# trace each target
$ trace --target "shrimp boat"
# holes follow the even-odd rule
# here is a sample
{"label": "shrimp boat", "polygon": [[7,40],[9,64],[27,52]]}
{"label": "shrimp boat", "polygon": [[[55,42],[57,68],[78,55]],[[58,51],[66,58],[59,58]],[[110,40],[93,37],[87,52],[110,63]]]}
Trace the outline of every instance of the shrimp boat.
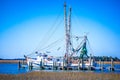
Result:
{"label": "shrimp boat", "polygon": [[[35,67],[33,68],[39,67],[43,69],[51,69],[55,68],[59,70],[69,69],[73,70],[71,69],[95,69],[96,61],[95,63],[94,58],[92,54],[91,53],[88,57],[88,52],[87,48],[88,40],[87,35],[82,36],[83,39],[81,41],[76,48],[73,48],[73,44],[71,40],[72,37],[71,32],[71,13],[72,9],[70,8],[69,7],[69,12],[68,21],[67,20],[66,4],[65,2],[64,5],[64,19],[65,35],[65,55],[64,53],[63,57],[58,57],[48,56],[47,53],[45,53],[35,52],[36,56],[37,54],[36,58],[33,58],[28,56],[24,56],[26,59],[28,67],[29,66]],[[79,39],[81,37],[76,36],[75,38]],[[75,56],[73,55],[78,54],[79,52],[79,56]],[[67,21],[68,23],[67,25]]]}

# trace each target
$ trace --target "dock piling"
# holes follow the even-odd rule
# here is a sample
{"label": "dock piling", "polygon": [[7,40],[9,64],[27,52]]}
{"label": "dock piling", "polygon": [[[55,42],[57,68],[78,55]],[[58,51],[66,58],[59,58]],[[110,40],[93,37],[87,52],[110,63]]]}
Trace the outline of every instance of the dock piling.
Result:
{"label": "dock piling", "polygon": [[18,65],[18,69],[20,69],[21,68],[21,64],[19,60]]}
{"label": "dock piling", "polygon": [[101,71],[101,59],[99,59],[99,67]]}
{"label": "dock piling", "polygon": [[91,58],[92,54],[90,54],[89,64],[90,62],[89,70],[91,70]]}
{"label": "dock piling", "polygon": [[32,70],[33,69],[33,65],[32,62],[29,62],[29,70]]}
{"label": "dock piling", "polygon": [[79,59],[81,60],[81,69],[84,70],[84,65],[83,67],[84,64],[83,59]]}
{"label": "dock piling", "polygon": [[44,63],[42,59],[41,58],[40,64],[40,68],[41,70],[44,69]]}
{"label": "dock piling", "polygon": [[53,60],[53,71],[55,68],[55,62]]}
{"label": "dock piling", "polygon": [[78,62],[78,70],[80,70],[80,59]]}
{"label": "dock piling", "polygon": [[110,71],[114,71],[114,65],[112,57],[111,59],[111,64]]}
{"label": "dock piling", "polygon": [[62,70],[64,70],[64,59],[63,62]]}

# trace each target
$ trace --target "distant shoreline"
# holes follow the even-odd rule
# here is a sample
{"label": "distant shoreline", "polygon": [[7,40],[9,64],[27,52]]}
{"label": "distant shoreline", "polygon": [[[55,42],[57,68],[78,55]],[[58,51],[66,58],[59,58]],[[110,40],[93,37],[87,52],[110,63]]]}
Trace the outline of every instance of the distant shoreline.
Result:
{"label": "distant shoreline", "polygon": [[[4,59],[6,60],[0,60],[0,63],[16,63],[23,62],[23,60],[15,60],[9,59],[11,60],[8,59]],[[26,63],[26,60],[24,60],[24,63]]]}
{"label": "distant shoreline", "polygon": [[[17,63],[21,62],[22,64],[23,60],[15,60],[9,59],[11,60],[7,59],[3,59],[5,60],[0,60],[0,63]],[[111,61],[104,61],[104,64],[111,64]],[[114,64],[120,64],[120,61],[114,61]],[[24,63],[26,63],[26,60],[24,60]],[[96,62],[99,64],[99,61]]]}
{"label": "distant shoreline", "polygon": [[[111,64],[111,61],[104,61],[104,64]],[[120,61],[114,61],[114,64],[120,64]],[[99,64],[99,61],[96,62]],[[102,61],[101,60],[101,62],[102,62]]]}

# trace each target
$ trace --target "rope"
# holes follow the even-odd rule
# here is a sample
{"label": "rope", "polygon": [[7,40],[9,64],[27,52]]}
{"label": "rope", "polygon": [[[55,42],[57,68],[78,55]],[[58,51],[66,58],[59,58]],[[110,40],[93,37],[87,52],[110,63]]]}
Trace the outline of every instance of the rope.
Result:
{"label": "rope", "polygon": [[62,39],[58,39],[60,40],[57,40],[45,47],[39,50],[43,50],[48,48],[52,46],[50,45],[53,45],[57,43],[58,42],[62,41]]}
{"label": "rope", "polygon": [[88,39],[87,39],[89,47],[93,55],[94,55],[94,53],[90,45],[90,43]]}
{"label": "rope", "polygon": [[49,37],[46,39],[45,44],[49,43],[48,42],[52,37],[57,30],[58,29],[58,25],[60,25],[61,24],[63,20],[60,21],[60,22],[55,28]]}
{"label": "rope", "polygon": [[[53,34],[57,28],[58,27],[54,25],[56,25],[58,20],[59,20],[60,14],[60,13],[62,9],[61,9],[54,22],[51,26],[49,30],[48,30],[43,38],[43,40],[42,38],[40,43],[42,43],[41,45],[43,46],[45,44],[50,40],[50,38]],[[46,38],[46,36],[48,36],[50,34],[50,37]],[[50,30],[51,31],[51,35],[50,32]],[[54,28],[55,26],[55,30]],[[53,29],[53,33],[52,31]],[[43,42],[43,41],[44,41],[45,42]]]}
{"label": "rope", "polygon": [[[53,23],[49,30],[47,31],[47,33],[45,34],[46,37],[48,35],[48,33],[50,33],[50,32],[54,27],[56,25],[57,22],[59,17],[60,17],[60,13],[62,11],[62,9],[60,11],[57,17],[56,16],[55,23]],[[42,38],[41,41],[40,41],[38,46],[41,44],[43,46],[45,42],[50,41],[48,40],[49,38],[48,39],[45,39],[45,37]],[[37,47],[33,50],[33,52],[30,54],[26,55],[29,56],[35,53],[34,52],[37,50]],[[52,32],[51,36],[55,33],[55,31],[57,29],[57,27],[55,27],[54,32]],[[61,23],[61,20],[59,24]],[[43,43],[43,41],[46,41]],[[41,43],[42,43],[42,44]]]}

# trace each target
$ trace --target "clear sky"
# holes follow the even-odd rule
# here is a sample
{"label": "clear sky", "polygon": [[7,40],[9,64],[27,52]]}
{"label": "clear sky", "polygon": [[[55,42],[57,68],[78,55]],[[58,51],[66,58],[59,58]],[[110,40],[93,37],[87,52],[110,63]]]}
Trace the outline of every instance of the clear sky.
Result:
{"label": "clear sky", "polygon": [[[83,35],[86,32],[88,32],[88,38],[90,42],[91,47],[94,53],[94,55],[99,56],[111,56],[115,57],[115,56],[120,58],[120,0],[5,0],[0,0],[0,58],[22,58],[24,54],[25,55],[29,54],[36,51],[42,51],[42,49],[51,43],[59,39],[64,38],[65,31],[64,28],[64,9],[63,7],[64,1],[66,1],[67,5],[67,12],[70,5],[72,8],[72,34],[79,36]],[[58,44],[57,43],[53,45],[52,46],[50,52],[51,55],[56,55],[54,56],[63,55],[65,51],[62,47],[61,52],[56,52],[61,48],[57,48],[62,45],[64,46],[64,40],[60,40]],[[60,46],[55,46],[58,45]]]}

